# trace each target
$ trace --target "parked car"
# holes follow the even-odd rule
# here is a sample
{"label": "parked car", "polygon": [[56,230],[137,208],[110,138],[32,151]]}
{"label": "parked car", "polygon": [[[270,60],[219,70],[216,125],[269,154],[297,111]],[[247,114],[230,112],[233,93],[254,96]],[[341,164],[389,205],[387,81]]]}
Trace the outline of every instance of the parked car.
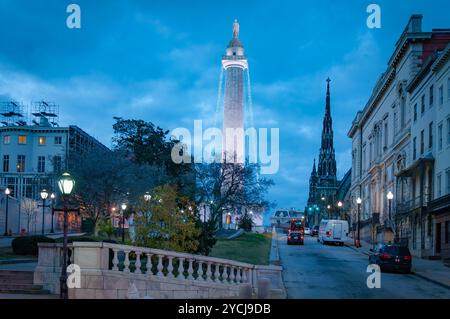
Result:
{"label": "parked car", "polygon": [[316,225],[312,228],[311,232],[311,236],[318,236],[319,234],[319,227],[320,226]]}
{"label": "parked car", "polygon": [[376,249],[370,249],[371,253],[369,256],[369,264],[376,264],[380,266],[380,271],[400,271],[406,273],[410,273],[412,265],[412,257],[408,247],[396,245],[383,244]]}
{"label": "parked car", "polygon": [[287,239],[287,245],[296,244],[304,245],[304,234],[301,232],[296,231],[292,231],[288,234]]}
{"label": "parked car", "polygon": [[304,230],[304,234],[307,235],[311,235],[311,229],[309,227],[305,227]]}
{"label": "parked car", "polygon": [[344,220],[322,220],[319,229],[319,236],[318,241],[323,244],[334,243],[343,246],[344,242],[348,240],[348,235],[349,229],[348,222]]}

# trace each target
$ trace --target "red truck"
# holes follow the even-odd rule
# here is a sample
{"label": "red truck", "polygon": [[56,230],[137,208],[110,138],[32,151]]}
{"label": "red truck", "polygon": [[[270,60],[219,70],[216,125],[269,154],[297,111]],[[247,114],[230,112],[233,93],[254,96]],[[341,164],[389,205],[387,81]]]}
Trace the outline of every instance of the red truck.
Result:
{"label": "red truck", "polygon": [[290,233],[291,231],[302,232],[300,233],[304,234],[304,224],[301,219],[292,219],[290,225],[290,229],[289,227],[288,233]]}

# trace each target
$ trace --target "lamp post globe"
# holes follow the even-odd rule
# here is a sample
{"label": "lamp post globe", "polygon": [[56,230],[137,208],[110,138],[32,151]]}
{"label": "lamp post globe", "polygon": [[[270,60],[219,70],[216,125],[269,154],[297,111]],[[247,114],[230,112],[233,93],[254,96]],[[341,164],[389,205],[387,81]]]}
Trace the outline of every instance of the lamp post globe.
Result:
{"label": "lamp post globe", "polygon": [[63,196],[62,197],[64,206],[63,211],[64,211],[63,242],[63,262],[61,275],[60,280],[60,299],[68,299],[67,274],[67,268],[68,242],[67,238],[68,228],[68,218],[67,197],[71,194],[75,184],[74,180],[68,172],[64,172],[58,182],[58,186]]}
{"label": "lamp post globe", "polygon": [[40,193],[40,195],[41,199],[46,200],[48,198],[49,194],[44,188]]}
{"label": "lamp post globe", "polygon": [[66,172],[62,174],[62,176],[58,182],[58,186],[60,190],[63,195],[70,195],[75,185],[75,182],[69,173]]}

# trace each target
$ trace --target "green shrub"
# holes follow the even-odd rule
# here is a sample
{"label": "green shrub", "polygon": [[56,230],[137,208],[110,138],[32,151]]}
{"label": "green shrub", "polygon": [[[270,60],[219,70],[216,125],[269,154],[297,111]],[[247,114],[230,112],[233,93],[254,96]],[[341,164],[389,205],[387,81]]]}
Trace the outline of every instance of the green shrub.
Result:
{"label": "green shrub", "polygon": [[90,218],[85,218],[87,219],[82,220],[81,229],[82,232],[92,234],[94,231],[95,225],[94,220]]}
{"label": "green shrub", "polygon": [[251,231],[252,229],[253,223],[252,216],[246,212],[239,221],[238,227],[246,231]]}
{"label": "green shrub", "polygon": [[34,236],[16,237],[12,242],[11,246],[14,254],[19,255],[29,255],[38,256],[38,243],[54,243],[55,241],[54,239],[40,235],[36,235]]}

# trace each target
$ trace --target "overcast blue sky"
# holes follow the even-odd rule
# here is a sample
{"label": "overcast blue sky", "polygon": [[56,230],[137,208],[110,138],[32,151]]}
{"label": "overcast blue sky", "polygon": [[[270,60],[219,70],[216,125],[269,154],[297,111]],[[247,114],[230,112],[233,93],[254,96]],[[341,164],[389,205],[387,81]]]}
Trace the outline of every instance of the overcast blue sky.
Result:
{"label": "overcast blue sky", "polygon": [[[280,127],[280,171],[273,177],[276,183],[270,194],[271,199],[277,201],[279,208],[295,207],[303,210],[307,199],[308,181],[313,159],[318,156],[322,120],[325,102],[325,79],[330,75],[338,178],[350,167],[350,141],[346,135],[356,112],[364,106],[379,75],[385,68],[394,46],[412,13],[424,14],[424,29],[450,27],[450,2],[442,0],[366,1],[361,0],[345,1],[232,1],[128,1],[0,0],[0,101],[12,99],[28,103],[39,100],[55,101],[60,105],[60,125],[76,124],[110,147],[111,143],[113,116],[141,118],[169,129],[180,127],[192,128],[194,119],[211,119],[215,110],[221,56],[231,36],[231,25],[236,17],[240,23],[240,36],[249,59],[256,127]],[[82,29],[72,31],[66,27],[66,6],[71,3],[80,4],[82,12]],[[382,29],[368,29],[366,25],[366,6],[371,3],[380,4],[382,11]]]}

